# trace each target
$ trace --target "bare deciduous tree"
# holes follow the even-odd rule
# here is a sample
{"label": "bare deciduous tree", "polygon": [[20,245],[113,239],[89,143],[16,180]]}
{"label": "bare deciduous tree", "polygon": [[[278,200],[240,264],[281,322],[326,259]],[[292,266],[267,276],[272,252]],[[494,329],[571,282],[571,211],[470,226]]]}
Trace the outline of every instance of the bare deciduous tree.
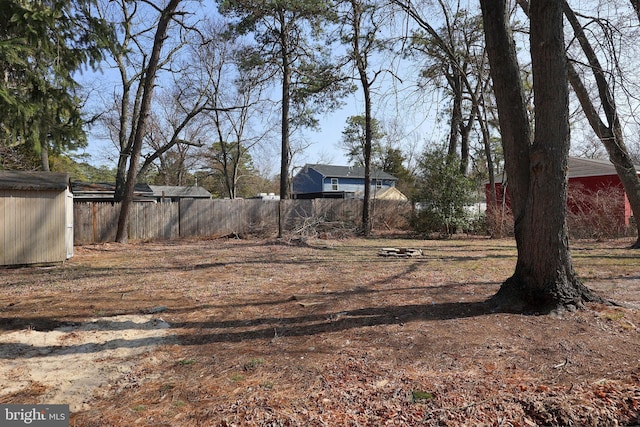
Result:
{"label": "bare deciduous tree", "polygon": [[181,0],[170,0],[163,8],[158,10],[160,15],[153,39],[153,43],[148,60],[143,70],[141,84],[141,94],[137,120],[135,120],[135,130],[131,139],[129,163],[116,234],[116,241],[125,244],[128,240],[128,229],[130,208],[133,201],[134,188],[137,180],[139,163],[145,135],[147,122],[151,109],[151,103],[158,71],[161,65],[163,48],[167,38],[167,34],[170,23],[180,14],[177,10]]}
{"label": "bare deciduous tree", "polygon": [[470,145],[470,134],[476,124],[479,130],[490,184],[489,205],[493,206],[497,200],[495,182],[495,168],[491,146],[490,122],[486,120],[487,110],[494,104],[490,99],[489,75],[487,71],[486,52],[480,42],[482,31],[479,18],[460,8],[459,3],[454,11],[450,9],[449,3],[441,0],[436,3],[443,17],[444,27],[439,31],[430,24],[425,12],[414,3],[401,0],[391,0],[407,13],[424,33],[414,32],[412,48],[428,56],[431,62],[422,71],[422,76],[430,80],[443,75],[447,82],[447,89],[452,98],[450,130],[448,145],[449,153],[455,153],[460,146],[461,169],[466,173],[469,167]]}

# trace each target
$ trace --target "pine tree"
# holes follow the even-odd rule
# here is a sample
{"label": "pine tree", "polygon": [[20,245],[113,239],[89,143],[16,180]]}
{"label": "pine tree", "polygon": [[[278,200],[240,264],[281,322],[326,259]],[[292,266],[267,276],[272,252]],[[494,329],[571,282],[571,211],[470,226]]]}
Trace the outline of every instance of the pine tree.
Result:
{"label": "pine tree", "polygon": [[101,58],[102,49],[110,40],[110,28],[98,19],[92,18],[90,12],[91,2],[84,0],[69,1],[65,0],[31,1],[10,0],[4,2],[0,10],[0,21],[4,23],[0,29],[0,65],[4,72],[0,84],[0,145],[9,146],[26,145],[42,157],[42,169],[48,170],[48,151],[60,152],[84,146],[86,142],[81,114],[81,100],[77,94],[78,85],[73,76],[86,65],[95,66]]}

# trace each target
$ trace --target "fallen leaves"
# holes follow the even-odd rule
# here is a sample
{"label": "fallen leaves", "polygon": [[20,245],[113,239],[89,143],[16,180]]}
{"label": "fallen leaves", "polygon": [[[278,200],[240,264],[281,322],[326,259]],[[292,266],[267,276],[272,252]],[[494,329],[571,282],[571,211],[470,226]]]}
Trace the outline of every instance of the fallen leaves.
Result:
{"label": "fallen leaves", "polygon": [[[487,311],[483,304],[513,270],[515,247],[509,240],[431,241],[356,239],[282,246],[271,241],[218,240],[109,246],[104,250],[77,248],[77,255],[61,268],[12,270],[0,277],[0,306],[7,330],[25,329],[29,324],[39,331],[50,330],[61,322],[80,322],[91,317],[156,312],[169,324],[170,341],[134,359],[135,369],[110,388],[96,392],[87,411],[72,414],[72,424],[80,426],[386,426],[518,426],[559,425],[596,426],[637,424],[640,401],[640,345],[637,329],[640,317],[633,309],[590,305],[587,309],[558,316],[528,316]],[[637,279],[613,288],[607,277],[624,277],[625,270],[638,267],[636,258],[586,242],[575,260],[585,264],[601,282],[587,284],[621,301],[640,301]],[[421,247],[421,257],[377,256],[377,248]],[[4,401],[36,401],[50,391],[34,383],[28,394],[6,396]],[[124,338],[113,344],[125,348],[132,343]],[[108,367],[109,358],[99,358],[100,366]]]}

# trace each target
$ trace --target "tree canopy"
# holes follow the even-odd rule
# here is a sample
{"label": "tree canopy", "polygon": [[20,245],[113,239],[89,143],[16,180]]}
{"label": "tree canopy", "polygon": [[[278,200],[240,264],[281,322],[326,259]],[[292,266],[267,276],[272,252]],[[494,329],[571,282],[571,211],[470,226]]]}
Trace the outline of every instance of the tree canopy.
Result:
{"label": "tree canopy", "polygon": [[47,153],[50,149],[58,152],[86,145],[82,116],[82,101],[77,93],[78,85],[74,76],[85,66],[96,67],[102,57],[102,50],[110,41],[111,28],[104,21],[92,17],[90,10],[92,0],[69,0],[25,1],[10,0],[4,2],[0,10],[0,21],[4,23],[0,29],[0,64],[4,72],[4,78],[0,80],[0,109],[3,113],[0,119],[0,145],[8,146],[25,145],[38,154],[44,154],[41,168],[48,169]]}
{"label": "tree canopy", "polygon": [[258,68],[264,70],[265,79],[277,79],[281,92],[281,137],[280,192],[281,198],[288,199],[290,192],[290,171],[292,152],[290,138],[295,127],[314,127],[318,124],[315,115],[320,111],[335,108],[339,105],[341,96],[350,89],[350,85],[344,85],[340,74],[341,70],[332,63],[329,47],[331,40],[325,36],[325,27],[336,19],[332,1],[297,0],[284,2],[277,0],[264,1],[244,0],[225,0],[220,3],[219,11],[235,22],[235,34],[252,34],[255,41],[254,45],[246,49],[245,67]]}

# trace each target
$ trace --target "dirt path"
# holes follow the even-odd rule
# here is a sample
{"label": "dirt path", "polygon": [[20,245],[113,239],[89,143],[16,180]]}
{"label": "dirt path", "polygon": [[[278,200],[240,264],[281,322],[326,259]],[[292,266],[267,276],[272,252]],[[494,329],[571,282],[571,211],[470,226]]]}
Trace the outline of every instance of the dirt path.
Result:
{"label": "dirt path", "polygon": [[[116,392],[126,386],[128,374],[137,363],[141,355],[164,343],[168,326],[161,318],[150,315],[122,315],[108,318],[96,318],[74,325],[62,326],[50,331],[20,330],[0,335],[0,376],[4,383],[0,390],[0,397],[40,388],[44,391],[34,403],[69,404],[72,412],[86,410],[95,393]],[[136,346],[122,345],[128,341],[137,342]],[[145,364],[154,362],[146,357]]]}

